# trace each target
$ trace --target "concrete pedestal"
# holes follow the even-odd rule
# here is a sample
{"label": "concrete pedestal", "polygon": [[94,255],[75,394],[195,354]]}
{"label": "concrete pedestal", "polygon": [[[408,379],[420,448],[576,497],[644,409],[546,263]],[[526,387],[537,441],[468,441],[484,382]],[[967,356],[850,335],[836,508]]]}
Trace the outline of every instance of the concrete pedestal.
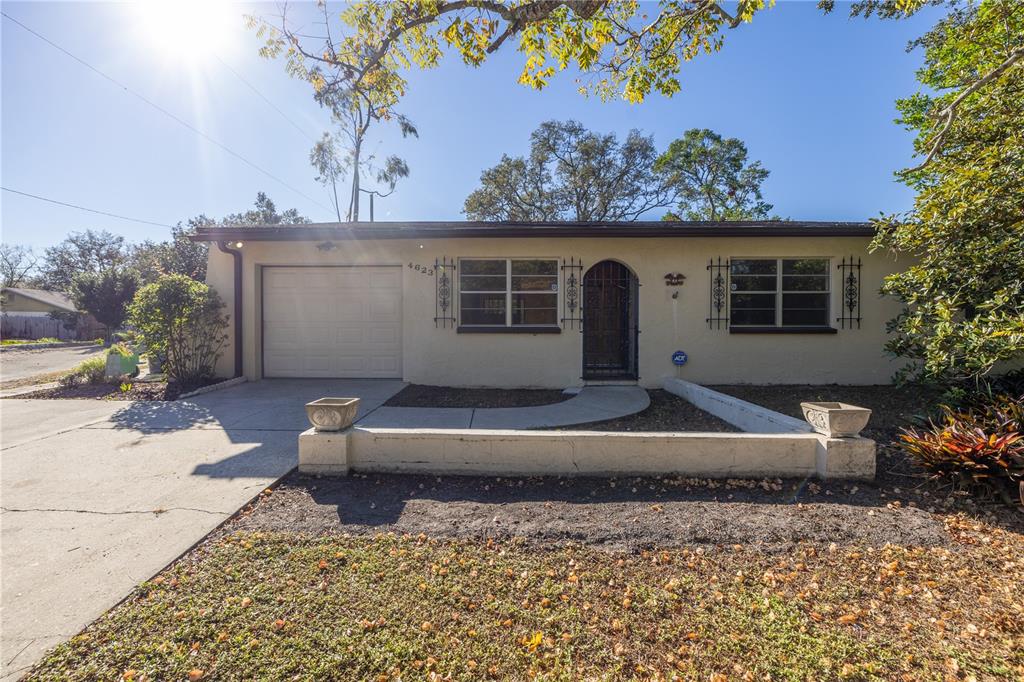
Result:
{"label": "concrete pedestal", "polygon": [[299,435],[299,471],[303,473],[327,475],[347,475],[350,469],[349,454],[349,444],[351,428],[340,431],[318,431],[314,428],[310,428]]}

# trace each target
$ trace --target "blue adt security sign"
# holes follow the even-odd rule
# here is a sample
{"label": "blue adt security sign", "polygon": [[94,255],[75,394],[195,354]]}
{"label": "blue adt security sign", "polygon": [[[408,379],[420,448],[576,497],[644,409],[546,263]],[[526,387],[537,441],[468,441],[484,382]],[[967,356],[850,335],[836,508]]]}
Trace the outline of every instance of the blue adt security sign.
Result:
{"label": "blue adt security sign", "polygon": [[674,365],[679,366],[685,365],[688,359],[687,354],[681,350],[676,350],[672,355],[672,361]]}

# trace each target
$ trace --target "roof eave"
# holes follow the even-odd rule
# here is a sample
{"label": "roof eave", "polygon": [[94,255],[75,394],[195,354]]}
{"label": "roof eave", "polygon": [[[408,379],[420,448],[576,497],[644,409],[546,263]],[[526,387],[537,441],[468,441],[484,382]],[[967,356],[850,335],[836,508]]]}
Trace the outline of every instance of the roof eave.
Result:
{"label": "roof eave", "polygon": [[765,221],[760,222],[707,223],[650,222],[644,223],[555,223],[533,224],[477,223],[385,223],[321,224],[278,226],[224,226],[200,228],[190,237],[195,241],[314,241],[477,238],[659,238],[722,237],[871,237],[876,233],[871,223]]}

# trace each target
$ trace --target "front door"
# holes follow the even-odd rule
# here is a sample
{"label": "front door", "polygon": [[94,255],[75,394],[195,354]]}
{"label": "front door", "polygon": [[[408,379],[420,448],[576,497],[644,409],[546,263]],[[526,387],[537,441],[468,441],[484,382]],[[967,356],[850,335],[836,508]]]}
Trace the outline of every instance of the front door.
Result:
{"label": "front door", "polygon": [[602,261],[593,266],[585,275],[583,281],[583,379],[636,379],[637,288],[636,278],[626,266],[614,261]]}

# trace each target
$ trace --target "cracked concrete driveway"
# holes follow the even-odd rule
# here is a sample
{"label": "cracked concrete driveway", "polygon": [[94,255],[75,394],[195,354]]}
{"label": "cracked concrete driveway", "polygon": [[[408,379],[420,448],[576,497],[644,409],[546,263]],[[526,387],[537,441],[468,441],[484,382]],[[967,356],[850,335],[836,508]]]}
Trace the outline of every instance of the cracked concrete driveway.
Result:
{"label": "cracked concrete driveway", "polygon": [[190,547],[267,486],[296,465],[296,434],[305,428],[304,402],[329,395],[362,397],[361,414],[372,411],[404,386],[398,381],[305,381],[267,380],[176,402],[116,402],[81,400],[0,400],[0,543],[0,628],[1,680],[16,679],[52,646],[69,638]]}

